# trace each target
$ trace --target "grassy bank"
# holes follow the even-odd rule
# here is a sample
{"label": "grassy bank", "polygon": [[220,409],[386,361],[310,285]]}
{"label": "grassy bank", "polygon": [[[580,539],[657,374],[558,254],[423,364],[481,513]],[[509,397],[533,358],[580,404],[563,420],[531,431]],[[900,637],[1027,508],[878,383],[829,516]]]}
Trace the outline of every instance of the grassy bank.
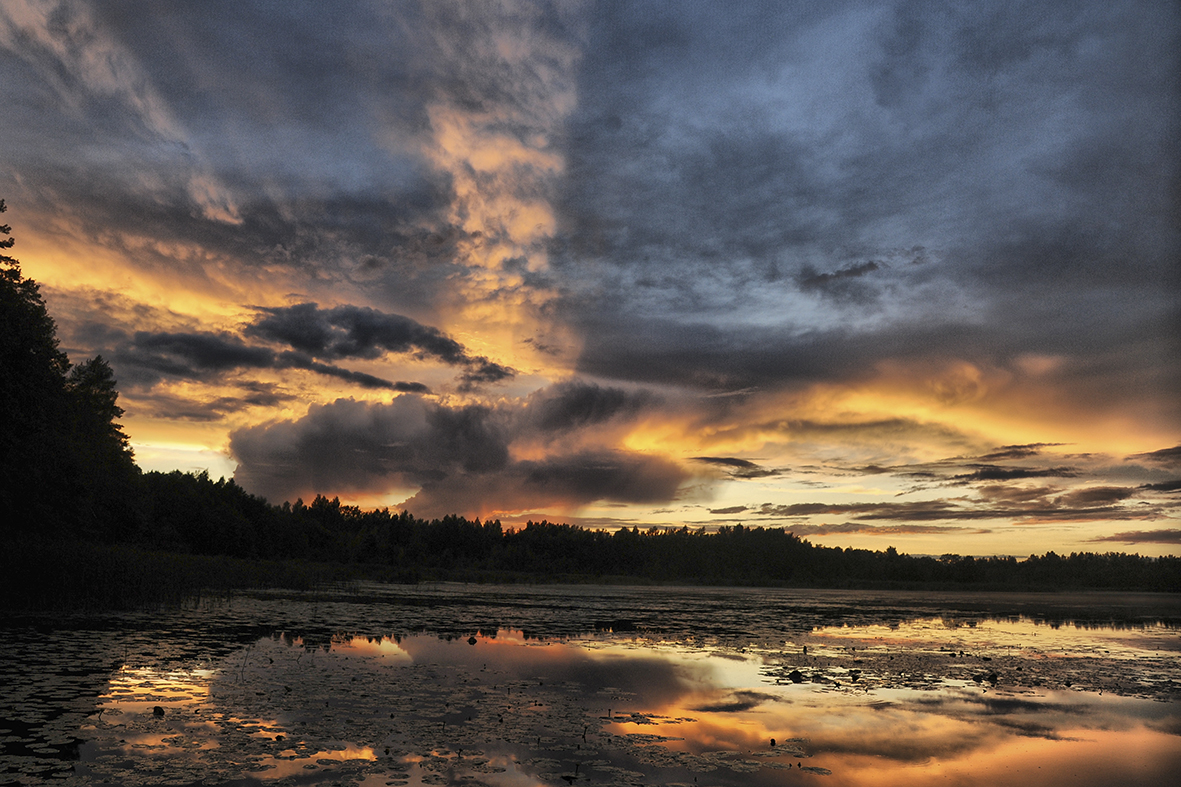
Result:
{"label": "grassy bank", "polygon": [[295,560],[275,561],[184,554],[147,550],[125,545],[106,545],[82,542],[52,543],[35,541],[11,543],[0,555],[0,609],[11,612],[61,611],[78,612],[131,609],[181,604],[207,596],[225,595],[235,590],[268,587],[307,589],[328,583],[346,581],[367,575],[363,567]]}

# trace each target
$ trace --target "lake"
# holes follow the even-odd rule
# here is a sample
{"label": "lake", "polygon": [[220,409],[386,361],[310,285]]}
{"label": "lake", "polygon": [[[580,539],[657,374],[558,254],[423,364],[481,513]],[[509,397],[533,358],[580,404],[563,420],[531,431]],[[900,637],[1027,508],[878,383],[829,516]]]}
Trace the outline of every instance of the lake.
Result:
{"label": "lake", "polygon": [[10,656],[0,666],[0,782],[21,784],[444,785],[1090,785],[1157,785],[1175,783],[1181,762],[1181,598],[1155,594],[994,594],[589,586],[384,585],[361,583],[313,593],[257,592],[166,611],[83,616],[50,621],[9,617],[2,622]]}

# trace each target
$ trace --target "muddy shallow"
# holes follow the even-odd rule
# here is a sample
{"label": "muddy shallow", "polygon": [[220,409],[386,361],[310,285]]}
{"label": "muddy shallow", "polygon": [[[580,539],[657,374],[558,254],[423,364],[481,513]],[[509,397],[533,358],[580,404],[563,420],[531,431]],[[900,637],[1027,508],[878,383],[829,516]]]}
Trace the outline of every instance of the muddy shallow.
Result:
{"label": "muddy shallow", "polygon": [[163,613],[80,618],[53,626],[30,620],[5,620],[9,659],[0,666],[0,782],[86,784],[335,784],[399,785],[684,784],[691,785],[870,784],[1168,784],[1181,767],[1181,600],[1161,595],[980,595],[648,588],[439,586],[407,588],[363,585],[315,595],[268,593]]}

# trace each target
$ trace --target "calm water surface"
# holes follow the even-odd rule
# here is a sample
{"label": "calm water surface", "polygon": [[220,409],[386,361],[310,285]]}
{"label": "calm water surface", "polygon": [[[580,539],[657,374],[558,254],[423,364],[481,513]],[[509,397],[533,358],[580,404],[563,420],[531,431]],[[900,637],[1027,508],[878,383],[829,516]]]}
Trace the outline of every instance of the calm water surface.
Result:
{"label": "calm water surface", "polygon": [[943,594],[647,588],[357,585],[317,594],[263,593],[183,610],[79,618],[54,624],[22,618],[3,621],[10,658],[0,666],[0,783],[110,784],[621,785],[1162,785],[1175,783],[1181,768],[1181,599],[1157,595],[1071,595]]}

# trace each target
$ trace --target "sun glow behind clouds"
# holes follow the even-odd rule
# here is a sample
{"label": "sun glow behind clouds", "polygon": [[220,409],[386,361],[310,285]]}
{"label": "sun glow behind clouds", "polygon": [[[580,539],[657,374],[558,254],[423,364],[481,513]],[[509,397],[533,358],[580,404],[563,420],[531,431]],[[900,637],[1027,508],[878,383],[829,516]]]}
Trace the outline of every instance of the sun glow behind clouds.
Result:
{"label": "sun glow behind clouds", "polygon": [[137,464],[145,471],[171,472],[178,469],[184,472],[207,472],[211,479],[232,478],[237,465],[225,452],[198,445],[132,442],[132,446]]}

